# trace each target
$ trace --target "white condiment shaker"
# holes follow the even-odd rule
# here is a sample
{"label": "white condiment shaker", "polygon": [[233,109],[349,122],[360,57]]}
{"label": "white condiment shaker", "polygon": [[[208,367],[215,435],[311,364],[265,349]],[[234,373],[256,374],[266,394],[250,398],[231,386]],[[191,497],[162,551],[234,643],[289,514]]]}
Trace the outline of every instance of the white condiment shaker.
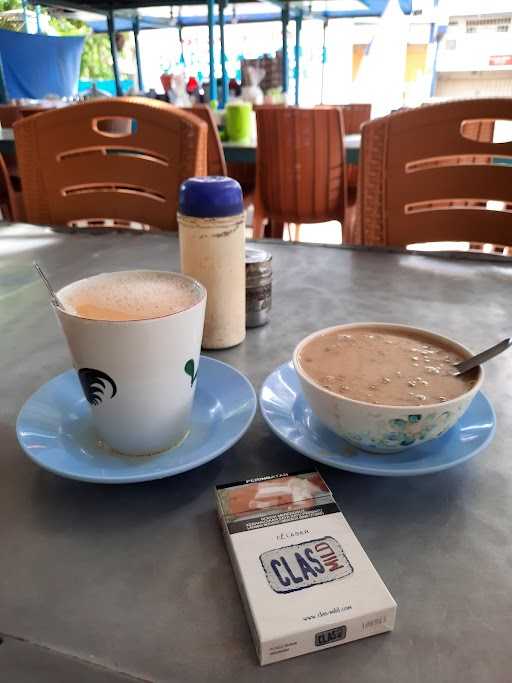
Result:
{"label": "white condiment shaker", "polygon": [[191,178],[181,184],[178,217],[181,261],[182,272],[200,281],[207,289],[207,300],[204,331],[202,344],[204,349],[220,349],[232,347],[242,342],[245,337],[245,218],[241,186],[232,178],[211,176]]}

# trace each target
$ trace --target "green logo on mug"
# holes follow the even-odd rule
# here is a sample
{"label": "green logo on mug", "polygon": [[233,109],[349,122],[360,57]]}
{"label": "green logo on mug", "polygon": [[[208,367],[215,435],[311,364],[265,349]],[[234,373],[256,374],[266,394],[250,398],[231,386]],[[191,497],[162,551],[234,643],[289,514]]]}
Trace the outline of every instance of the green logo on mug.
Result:
{"label": "green logo on mug", "polygon": [[191,380],[191,387],[192,387],[196,379],[197,375],[197,369],[194,373],[195,368],[195,364],[193,359],[189,359],[186,363],[184,369],[185,373],[190,376]]}

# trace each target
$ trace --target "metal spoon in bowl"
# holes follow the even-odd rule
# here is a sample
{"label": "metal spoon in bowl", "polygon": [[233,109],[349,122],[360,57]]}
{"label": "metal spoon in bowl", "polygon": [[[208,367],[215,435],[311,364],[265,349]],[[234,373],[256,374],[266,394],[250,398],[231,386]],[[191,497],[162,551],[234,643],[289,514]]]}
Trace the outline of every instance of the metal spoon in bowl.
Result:
{"label": "metal spoon in bowl", "polygon": [[458,375],[463,374],[489,360],[506,350],[512,345],[512,338],[507,338],[497,344],[466,360],[456,364],[454,367],[456,372],[453,374]]}
{"label": "metal spoon in bowl", "polygon": [[41,278],[47,289],[49,293],[52,304],[60,309],[65,310],[65,308],[60,300],[57,296],[54,290],[47,277],[42,270],[38,263],[34,261],[32,265]]}

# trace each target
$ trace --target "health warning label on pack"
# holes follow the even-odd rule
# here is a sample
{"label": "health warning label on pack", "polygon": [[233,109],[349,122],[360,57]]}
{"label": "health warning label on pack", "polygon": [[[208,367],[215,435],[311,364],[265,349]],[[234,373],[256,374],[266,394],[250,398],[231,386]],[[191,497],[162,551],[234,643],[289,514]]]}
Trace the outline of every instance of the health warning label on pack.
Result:
{"label": "health warning label on pack", "polygon": [[329,536],[298,544],[270,550],[260,555],[260,560],[268,582],[273,591],[279,593],[287,593],[299,590],[323,583],[344,578],[352,574],[354,570],[338,541],[330,536]]}

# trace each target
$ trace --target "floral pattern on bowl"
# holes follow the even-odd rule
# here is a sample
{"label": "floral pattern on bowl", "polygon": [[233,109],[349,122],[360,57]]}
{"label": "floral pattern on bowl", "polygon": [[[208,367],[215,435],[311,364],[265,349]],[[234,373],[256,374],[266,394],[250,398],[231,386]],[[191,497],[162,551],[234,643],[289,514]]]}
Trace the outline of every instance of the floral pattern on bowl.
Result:
{"label": "floral pattern on bowl", "polygon": [[450,411],[443,411],[440,415],[436,413],[430,413],[426,415],[412,414],[386,420],[378,420],[373,431],[367,430],[362,433],[352,433],[347,430],[344,434],[346,439],[361,447],[381,452],[386,451],[394,451],[411,446],[423,441],[438,437],[445,433],[455,422]]}
{"label": "floral pattern on bowl", "polygon": [[460,397],[438,406],[420,406],[410,407],[376,406],[355,401],[323,392],[313,385],[301,378],[301,385],[306,399],[311,406],[316,416],[331,430],[354,445],[370,452],[381,453],[399,452],[443,435],[453,426],[470,405],[475,393],[475,388]]}

